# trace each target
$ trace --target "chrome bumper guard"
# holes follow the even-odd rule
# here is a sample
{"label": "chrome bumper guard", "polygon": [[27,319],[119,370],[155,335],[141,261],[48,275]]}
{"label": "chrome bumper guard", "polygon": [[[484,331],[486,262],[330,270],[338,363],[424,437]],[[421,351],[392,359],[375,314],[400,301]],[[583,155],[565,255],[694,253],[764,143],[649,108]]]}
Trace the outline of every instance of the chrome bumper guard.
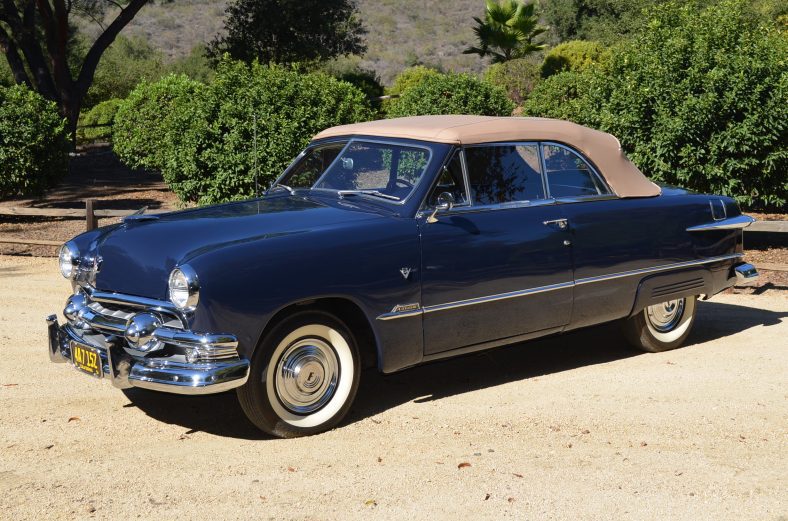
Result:
{"label": "chrome bumper guard", "polygon": [[[237,340],[229,335],[217,335],[199,334],[167,327],[156,328],[155,334],[162,342],[172,345],[190,348],[206,355],[207,361],[188,362],[179,357],[131,356],[117,337],[107,336],[98,331],[91,331],[89,335],[70,324],[59,325],[56,315],[47,316],[48,336],[48,353],[51,361],[57,363],[71,363],[71,342],[89,346],[98,351],[101,357],[103,377],[109,379],[114,387],[124,389],[134,387],[179,394],[195,395],[218,393],[243,385],[249,377],[249,361],[239,358],[236,351]],[[101,342],[90,341],[90,335],[105,341]]]}

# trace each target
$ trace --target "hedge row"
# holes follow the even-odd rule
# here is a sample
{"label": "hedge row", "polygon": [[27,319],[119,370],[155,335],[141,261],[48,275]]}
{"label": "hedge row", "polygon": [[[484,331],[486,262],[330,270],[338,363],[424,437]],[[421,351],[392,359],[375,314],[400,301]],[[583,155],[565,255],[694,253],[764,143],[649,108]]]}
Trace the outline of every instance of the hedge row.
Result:
{"label": "hedge row", "polygon": [[[292,70],[255,64],[250,66],[238,62],[224,61],[219,66],[214,81],[207,86],[182,76],[168,76],[157,82],[140,84],[123,103],[116,116],[113,138],[114,148],[121,159],[131,166],[159,169],[164,179],[182,201],[206,204],[255,196],[255,157],[259,171],[259,186],[264,187],[270,184],[315,134],[327,127],[372,119],[374,115],[367,97],[355,86],[320,73],[302,74]],[[257,143],[255,156],[255,134]]]}
{"label": "hedge row", "polygon": [[40,95],[22,86],[0,87],[0,198],[39,194],[55,183],[66,174],[69,146],[68,136],[65,119],[59,115],[56,105],[43,99]]}

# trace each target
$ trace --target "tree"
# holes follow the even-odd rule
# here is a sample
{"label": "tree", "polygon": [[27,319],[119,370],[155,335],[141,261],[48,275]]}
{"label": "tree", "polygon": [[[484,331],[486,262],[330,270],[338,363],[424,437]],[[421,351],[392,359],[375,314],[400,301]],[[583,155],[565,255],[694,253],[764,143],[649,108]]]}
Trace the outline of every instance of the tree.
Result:
{"label": "tree", "polygon": [[534,39],[548,29],[538,24],[538,18],[535,14],[535,3],[527,4],[518,0],[501,0],[499,4],[492,0],[486,0],[486,8],[484,20],[474,16],[477,26],[473,28],[480,46],[467,48],[463,54],[477,54],[482,57],[492,56],[492,63],[502,63],[513,59],[522,58],[545,47],[542,43],[535,43]]}
{"label": "tree", "polygon": [[329,59],[339,56],[364,53],[367,49],[362,39],[365,33],[352,0],[236,0],[226,9],[227,17],[225,24],[226,36],[215,39],[208,47],[211,55],[217,62],[225,52],[232,57],[250,63],[256,59],[263,63],[289,64],[297,62]]}
{"label": "tree", "polygon": [[[5,56],[16,83],[27,85],[58,105],[60,112],[67,120],[73,141],[82,103],[92,82],[101,57],[120,32],[149,0],[129,0],[122,4],[114,0],[0,0],[0,49]],[[101,32],[75,67],[70,64],[71,52],[74,45],[74,29],[70,21],[72,15],[85,17],[96,21],[102,28]],[[118,11],[108,26],[100,22],[110,9]]]}

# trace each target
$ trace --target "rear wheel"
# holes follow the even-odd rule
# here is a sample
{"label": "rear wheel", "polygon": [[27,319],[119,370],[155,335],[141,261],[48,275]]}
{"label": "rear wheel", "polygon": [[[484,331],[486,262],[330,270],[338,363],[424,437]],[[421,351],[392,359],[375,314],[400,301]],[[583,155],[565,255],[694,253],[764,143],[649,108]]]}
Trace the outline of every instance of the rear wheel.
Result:
{"label": "rear wheel", "polygon": [[356,395],[360,376],[359,354],[355,340],[347,327],[339,319],[328,313],[312,311],[294,315],[282,321],[267,334],[252,359],[249,381],[237,391],[240,404],[249,419],[260,429],[275,436],[287,438],[315,434],[331,429],[341,421],[348,411]]}
{"label": "rear wheel", "polygon": [[689,334],[695,319],[696,297],[692,296],[672,300],[646,307],[643,311],[626,320],[623,325],[624,333],[629,343],[634,347],[649,352],[661,352],[674,349],[682,345]]}

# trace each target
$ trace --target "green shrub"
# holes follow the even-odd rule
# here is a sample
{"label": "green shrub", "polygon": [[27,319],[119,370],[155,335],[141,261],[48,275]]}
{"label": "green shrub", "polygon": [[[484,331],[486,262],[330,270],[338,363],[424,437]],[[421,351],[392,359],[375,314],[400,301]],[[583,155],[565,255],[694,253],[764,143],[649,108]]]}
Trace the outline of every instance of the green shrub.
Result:
{"label": "green shrub", "polygon": [[[171,151],[165,149],[180,137],[176,136],[168,136],[174,126],[170,119],[179,117],[186,111],[193,110],[206,87],[201,83],[191,80],[183,75],[169,75],[154,83],[141,82],[120,105],[117,109],[112,134],[113,147],[115,152],[122,161],[133,168],[146,168],[163,170]],[[195,125],[200,122],[196,118]]]}
{"label": "green shrub", "polygon": [[493,85],[503,88],[506,92],[509,98],[518,105],[524,101],[541,79],[540,73],[541,63],[532,57],[510,60],[506,62],[493,64],[484,72],[484,80]]}
{"label": "green shrub", "polygon": [[[214,81],[209,85],[195,84],[183,77],[171,76],[156,83],[142,85],[135,90],[116,117],[115,148],[119,148],[118,136],[122,132],[134,137],[124,141],[118,155],[130,165],[159,169],[171,189],[184,201],[206,204],[247,198],[255,195],[254,148],[256,119],[258,181],[261,189],[270,184],[315,134],[327,127],[371,119],[374,115],[366,96],[356,87],[322,73],[303,74],[293,70],[256,64],[251,65],[225,60],[219,64]],[[151,118],[156,120],[156,125],[150,125]]]}
{"label": "green shrub", "polygon": [[439,76],[441,74],[438,70],[421,65],[417,65],[404,69],[394,80],[391,86],[385,89],[385,94],[396,97],[384,101],[382,108],[383,112],[387,114],[392,111],[400,96],[409,89],[417,85],[425,79],[429,77]]}
{"label": "green shrub", "polygon": [[576,40],[562,43],[549,51],[546,56],[542,65],[541,73],[542,77],[546,78],[560,72],[568,71],[579,72],[597,64],[601,61],[604,53],[604,48],[600,43],[591,41]]}
{"label": "green shrub", "polygon": [[605,130],[617,136],[632,159],[644,172],[655,180],[706,192],[730,195],[749,207],[781,207],[788,199],[788,37],[751,16],[747,3],[741,0],[725,0],[702,10],[693,5],[659,7],[652,11],[648,29],[628,44],[613,51],[605,67],[590,68],[583,72],[565,72],[548,78],[536,88],[524,106],[526,114],[569,119]]}
{"label": "green shrub", "polygon": [[117,99],[112,99],[98,104],[88,111],[81,114],[78,125],[77,132],[77,142],[110,141],[112,136],[112,125],[114,124],[115,116],[123,100]]}
{"label": "green shrub", "polygon": [[569,120],[592,127],[599,127],[601,124],[599,120],[599,103],[603,102],[594,95],[597,76],[591,73],[561,72],[544,80],[535,87],[523,105],[523,115],[540,116]]}
{"label": "green shrub", "polygon": [[62,178],[67,171],[69,145],[65,119],[60,116],[54,103],[46,101],[39,95],[22,86],[13,86],[8,88],[0,87],[0,198],[22,195],[39,194]]}
{"label": "green shrub", "polygon": [[506,116],[511,115],[514,105],[508,98],[505,91],[468,74],[451,74],[429,75],[414,86],[405,90],[397,102],[388,113],[389,117],[441,114],[465,114]]}

